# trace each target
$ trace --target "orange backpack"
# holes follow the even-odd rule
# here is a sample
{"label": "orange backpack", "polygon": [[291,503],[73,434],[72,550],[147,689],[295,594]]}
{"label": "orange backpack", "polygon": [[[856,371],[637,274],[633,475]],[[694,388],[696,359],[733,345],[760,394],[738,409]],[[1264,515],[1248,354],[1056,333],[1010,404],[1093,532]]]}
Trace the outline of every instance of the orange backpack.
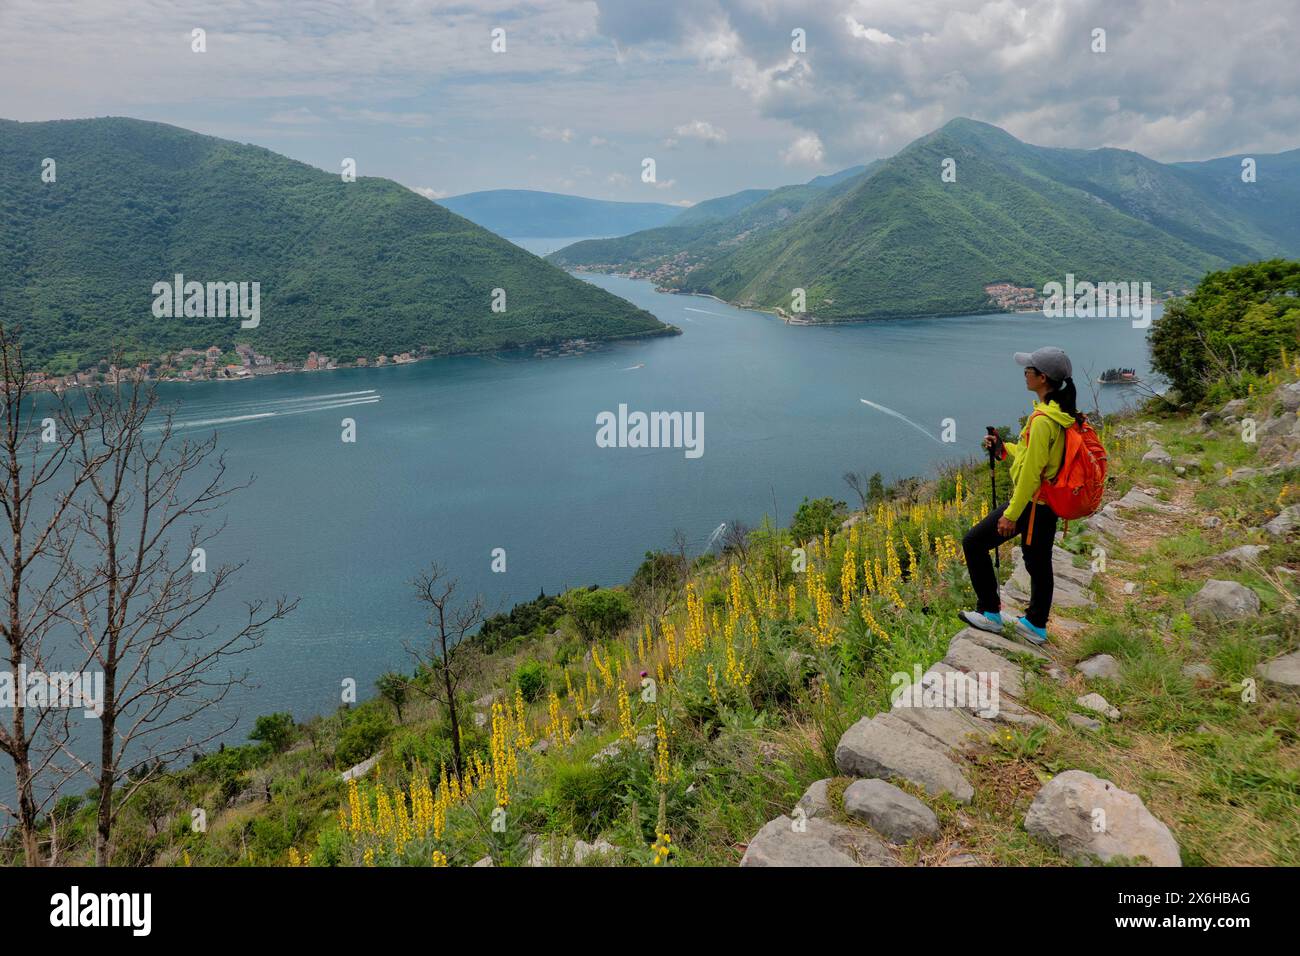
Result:
{"label": "orange backpack", "polygon": [[[1034,497],[1025,543],[1030,545],[1032,538],[1034,508],[1040,501],[1049,506],[1056,515],[1066,521],[1083,518],[1095,513],[1103,497],[1107,467],[1107,454],[1095,430],[1081,413],[1073,426],[1065,429],[1065,447],[1061,465],[1054,479],[1042,482]],[[1031,417],[1025,431],[1031,426],[1033,417],[1043,413],[1035,411]]]}

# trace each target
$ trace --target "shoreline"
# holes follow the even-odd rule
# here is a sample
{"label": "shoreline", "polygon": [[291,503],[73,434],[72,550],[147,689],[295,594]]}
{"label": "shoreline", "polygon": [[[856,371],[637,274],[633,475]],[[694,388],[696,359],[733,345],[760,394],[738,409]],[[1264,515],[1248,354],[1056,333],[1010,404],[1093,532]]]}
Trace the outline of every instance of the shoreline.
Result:
{"label": "shoreline", "polygon": [[[710,293],[689,291],[654,285],[655,291],[666,294],[706,298],[742,310],[773,315],[783,320],[786,324],[802,326],[831,326],[902,320],[954,318],[983,315],[1043,315],[1042,309],[1006,309],[997,307],[995,303],[989,303],[987,308],[940,312],[921,312],[902,314],[872,315],[834,319],[800,318],[785,312],[781,307],[741,303],[727,300]],[[577,268],[567,268],[570,273],[607,275],[637,281],[653,282],[654,280],[624,272]],[[1152,298],[1150,305],[1164,305],[1170,300]]]}
{"label": "shoreline", "polygon": [[[170,377],[164,378],[146,378],[145,381],[160,385],[179,385],[244,382],[273,378],[281,375],[364,369],[374,369],[407,366],[430,360],[447,358],[508,355],[531,351],[530,357],[540,359],[561,358],[565,355],[538,355],[537,349],[555,347],[537,343],[517,347],[430,353],[413,357],[409,360],[364,365],[348,364],[315,369],[299,368],[279,369],[269,373],[197,378]],[[670,323],[662,323],[664,328],[582,341],[588,341],[597,346],[634,339],[679,335],[683,334],[681,328]],[[43,383],[33,383],[35,390],[57,394],[75,390],[97,388],[115,383],[104,381],[84,385],[61,383],[55,387]],[[130,381],[134,376],[125,376],[118,381]],[[572,354],[583,354],[593,348]],[[578,341],[571,339],[566,342]]]}

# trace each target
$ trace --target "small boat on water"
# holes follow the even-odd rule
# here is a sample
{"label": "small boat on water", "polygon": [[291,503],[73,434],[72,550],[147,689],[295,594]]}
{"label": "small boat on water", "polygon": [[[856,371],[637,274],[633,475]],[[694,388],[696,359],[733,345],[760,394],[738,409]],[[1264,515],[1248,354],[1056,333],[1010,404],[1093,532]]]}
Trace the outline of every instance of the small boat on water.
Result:
{"label": "small boat on water", "polygon": [[1136,384],[1141,382],[1133,368],[1112,368],[1106,370],[1098,379],[1098,384],[1109,385],[1119,385]]}

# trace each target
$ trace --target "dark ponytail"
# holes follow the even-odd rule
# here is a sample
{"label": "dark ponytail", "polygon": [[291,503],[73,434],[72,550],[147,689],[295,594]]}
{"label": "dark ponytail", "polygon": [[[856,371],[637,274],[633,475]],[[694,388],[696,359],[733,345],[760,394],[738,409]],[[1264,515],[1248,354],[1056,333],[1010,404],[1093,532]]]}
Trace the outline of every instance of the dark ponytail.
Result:
{"label": "dark ponytail", "polygon": [[1055,401],[1062,410],[1073,417],[1078,422],[1082,417],[1077,407],[1077,394],[1075,385],[1071,377],[1066,377],[1063,381],[1055,384],[1055,388],[1045,396],[1044,401],[1048,402]]}

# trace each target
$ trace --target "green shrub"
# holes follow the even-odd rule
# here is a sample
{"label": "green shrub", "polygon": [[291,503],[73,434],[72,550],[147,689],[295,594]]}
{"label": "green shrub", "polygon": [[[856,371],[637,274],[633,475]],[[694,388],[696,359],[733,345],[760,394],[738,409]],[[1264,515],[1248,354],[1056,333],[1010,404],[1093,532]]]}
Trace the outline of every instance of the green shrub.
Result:
{"label": "green shrub", "polygon": [[805,497],[796,512],[790,527],[790,533],[794,540],[803,543],[822,536],[827,529],[833,533],[844,519],[847,509],[846,503],[827,497],[812,499]]}
{"label": "green shrub", "polygon": [[275,752],[284,752],[292,742],[295,730],[295,723],[291,715],[285,711],[257,717],[253,731],[249,735],[249,739],[266,744]]}
{"label": "green shrub", "polygon": [[514,681],[526,702],[535,702],[547,691],[548,679],[546,666],[539,661],[526,661],[518,667],[514,676]]}
{"label": "green shrub", "polygon": [[385,711],[373,707],[355,709],[349,713],[335,749],[335,758],[338,765],[348,767],[365,760],[376,752],[392,732],[394,726]]}
{"label": "green shrub", "polygon": [[553,828],[572,831],[585,839],[592,839],[611,825],[622,809],[620,795],[623,791],[627,768],[617,758],[600,762],[556,763],[549,781],[541,796],[540,801]]}
{"label": "green shrub", "polygon": [[346,860],[347,847],[349,842],[345,834],[334,828],[320,831],[317,836],[317,848],[312,857],[311,865],[318,867],[330,867],[342,865]]}
{"label": "green shrub", "polygon": [[1206,398],[1208,385],[1216,379],[1237,377],[1234,373],[1264,372],[1279,361],[1282,348],[1294,351],[1300,324],[1300,262],[1275,259],[1208,273],[1188,298],[1171,302],[1149,333],[1153,368],[1170,381],[1186,400],[1199,401]]}
{"label": "green shrub", "polygon": [[633,603],[625,592],[613,589],[598,588],[586,591],[572,592],[569,599],[571,616],[587,640],[599,640],[611,637],[630,622],[634,611]]}

